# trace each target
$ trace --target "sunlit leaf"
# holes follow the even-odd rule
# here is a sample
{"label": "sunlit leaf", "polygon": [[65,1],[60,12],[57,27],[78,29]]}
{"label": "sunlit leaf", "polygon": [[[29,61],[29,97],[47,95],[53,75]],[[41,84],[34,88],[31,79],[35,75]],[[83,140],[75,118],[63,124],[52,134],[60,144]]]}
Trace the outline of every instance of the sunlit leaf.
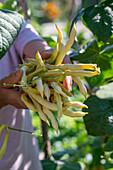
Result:
{"label": "sunlit leaf", "polygon": [[18,12],[13,12],[8,10],[4,10],[0,9],[0,60],[3,57],[13,43],[19,33],[20,30],[23,23],[23,16],[17,13]]}
{"label": "sunlit leaf", "polygon": [[96,38],[99,42],[101,41],[106,42],[110,37],[113,33],[113,2],[112,0],[108,0],[106,1],[105,1],[99,4],[100,5],[91,6],[85,9],[84,12],[83,18],[85,22],[87,27],[92,31]]}

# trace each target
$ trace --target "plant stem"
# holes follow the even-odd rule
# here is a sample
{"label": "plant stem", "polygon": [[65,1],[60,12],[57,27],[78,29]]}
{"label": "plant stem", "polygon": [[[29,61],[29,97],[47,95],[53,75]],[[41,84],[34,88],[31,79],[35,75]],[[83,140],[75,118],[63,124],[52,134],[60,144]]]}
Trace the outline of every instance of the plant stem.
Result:
{"label": "plant stem", "polygon": [[[6,125],[8,129],[10,129],[16,131],[28,133],[32,135],[41,136],[41,135],[28,131],[19,129],[13,128]],[[1,125],[0,124],[0,126],[1,126]]]}

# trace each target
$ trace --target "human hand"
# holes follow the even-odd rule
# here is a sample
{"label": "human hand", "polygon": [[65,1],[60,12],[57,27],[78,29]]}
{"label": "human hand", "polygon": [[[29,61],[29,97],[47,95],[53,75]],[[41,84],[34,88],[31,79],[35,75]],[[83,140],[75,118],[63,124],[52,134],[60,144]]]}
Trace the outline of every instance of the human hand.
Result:
{"label": "human hand", "polygon": [[18,70],[18,71],[11,73],[9,76],[5,77],[1,80],[0,81],[0,108],[1,108],[9,104],[10,105],[11,105],[19,109],[28,109],[24,103],[22,102],[21,97],[22,92],[18,90],[20,89],[18,87],[14,87],[7,85],[4,86],[3,84],[5,83],[6,84],[17,84],[20,80],[23,74],[23,71],[22,70]]}
{"label": "human hand", "polygon": [[[64,81],[63,82],[64,87],[70,92],[72,91],[72,77],[70,76],[66,76]],[[66,55],[63,61],[63,64],[70,64],[68,63],[72,64],[69,56],[67,55]]]}
{"label": "human hand", "polygon": [[51,49],[45,50],[40,53],[43,60],[46,60],[50,58],[52,54],[52,52],[54,48],[49,48]]}

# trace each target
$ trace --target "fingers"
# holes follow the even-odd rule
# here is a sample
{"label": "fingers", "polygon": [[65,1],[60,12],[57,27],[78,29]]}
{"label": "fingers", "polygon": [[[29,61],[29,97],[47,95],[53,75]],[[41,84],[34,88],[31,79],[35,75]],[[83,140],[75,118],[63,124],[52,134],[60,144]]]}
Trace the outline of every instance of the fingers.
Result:
{"label": "fingers", "polygon": [[19,82],[20,81],[23,74],[23,72],[20,68],[20,70],[16,70],[18,71],[12,73],[8,76],[2,79],[0,83],[2,88],[9,88],[12,86],[4,86],[3,83],[8,84],[15,84]]}
{"label": "fingers", "polygon": [[64,58],[62,63],[65,64],[72,64],[72,63],[70,58],[67,54]]}
{"label": "fingers", "polygon": [[8,76],[4,78],[0,81],[0,95],[1,93],[0,98],[0,108],[1,108],[9,104],[15,106],[17,108],[22,109],[20,108],[27,109],[28,109],[26,105],[22,102],[21,97],[22,92],[18,90],[20,89],[18,87],[14,87],[13,89],[13,87],[8,85],[9,86],[4,86],[3,83],[10,84],[17,84],[20,80],[22,76],[23,72],[22,70],[18,70],[18,71],[12,73]]}
{"label": "fingers", "polygon": [[28,109],[28,108],[21,99],[22,92],[20,91],[16,91],[12,89],[3,89],[5,90],[4,94],[5,92],[7,97],[6,99],[6,103],[12,105],[17,108],[20,109]]}
{"label": "fingers", "polygon": [[[66,76],[64,81],[63,82],[64,87],[70,92],[72,91],[72,77],[70,76]],[[69,56],[67,54],[63,60],[63,64],[68,64],[66,63],[70,64],[68,63],[72,64]]]}
{"label": "fingers", "polygon": [[63,80],[63,85],[70,93],[72,90],[72,77],[70,76],[66,76],[64,82]]}

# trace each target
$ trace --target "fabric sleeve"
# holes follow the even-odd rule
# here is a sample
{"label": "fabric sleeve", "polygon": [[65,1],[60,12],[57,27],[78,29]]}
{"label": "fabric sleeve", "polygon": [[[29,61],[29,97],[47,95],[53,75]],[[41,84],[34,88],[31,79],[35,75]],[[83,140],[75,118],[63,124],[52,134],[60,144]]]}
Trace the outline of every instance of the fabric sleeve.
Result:
{"label": "fabric sleeve", "polygon": [[16,40],[15,41],[14,45],[18,54],[19,54],[22,59],[23,57],[23,50],[26,44],[33,40],[43,40],[43,38],[41,38],[37,31],[35,29],[30,23],[24,22],[20,32]]}

